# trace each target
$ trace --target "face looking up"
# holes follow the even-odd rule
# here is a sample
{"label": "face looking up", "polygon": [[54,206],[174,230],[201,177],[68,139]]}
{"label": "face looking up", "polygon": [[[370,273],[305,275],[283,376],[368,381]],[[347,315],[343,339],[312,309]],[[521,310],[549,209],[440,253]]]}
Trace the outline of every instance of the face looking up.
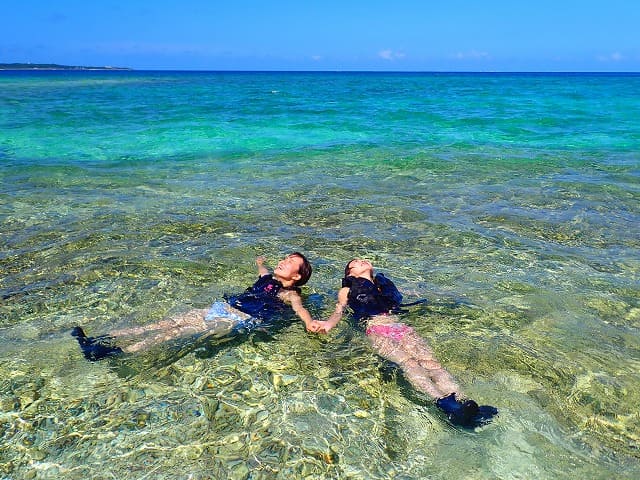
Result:
{"label": "face looking up", "polygon": [[274,274],[275,274],[280,278],[284,280],[291,280],[295,281],[301,278],[299,272],[303,262],[302,258],[296,255],[289,255],[279,262],[278,263],[274,270]]}
{"label": "face looking up", "polygon": [[344,272],[348,275],[356,277],[365,276],[370,276],[373,269],[372,263],[370,261],[362,259],[355,259],[348,263],[348,272]]}

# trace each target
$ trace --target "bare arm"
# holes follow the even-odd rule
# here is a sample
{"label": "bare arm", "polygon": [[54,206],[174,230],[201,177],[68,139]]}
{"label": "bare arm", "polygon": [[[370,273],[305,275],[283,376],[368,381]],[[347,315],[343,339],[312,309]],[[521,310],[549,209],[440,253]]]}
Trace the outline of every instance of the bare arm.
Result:
{"label": "bare arm", "polygon": [[317,326],[315,331],[319,333],[327,333],[332,329],[339,323],[342,318],[345,307],[346,308],[348,301],[348,295],[350,290],[348,287],[344,287],[339,290],[338,295],[338,300],[334,311],[329,318],[325,321],[317,321],[315,322]]}
{"label": "bare arm", "polygon": [[270,273],[268,269],[264,266],[265,258],[264,256],[260,256],[256,258],[256,264],[258,268],[258,273],[260,277],[261,277]]}
{"label": "bare arm", "polygon": [[310,314],[307,309],[303,306],[301,297],[297,292],[293,291],[287,291],[287,292],[279,294],[280,298],[287,303],[291,305],[292,308],[297,315],[304,323],[306,329],[311,331],[315,331],[311,326],[318,322],[313,320]]}

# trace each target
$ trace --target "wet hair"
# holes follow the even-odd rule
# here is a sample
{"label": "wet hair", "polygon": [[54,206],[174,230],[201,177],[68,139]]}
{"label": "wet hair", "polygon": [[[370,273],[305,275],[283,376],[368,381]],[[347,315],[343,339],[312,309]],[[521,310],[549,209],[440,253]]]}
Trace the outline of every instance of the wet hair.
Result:
{"label": "wet hair", "polygon": [[350,269],[350,264],[355,260],[357,260],[357,258],[353,258],[346,264],[344,272],[344,278],[347,278],[349,275],[351,268]]}
{"label": "wet hair", "polygon": [[301,278],[297,280],[294,284],[296,286],[301,286],[307,283],[307,282],[311,276],[312,272],[312,268],[310,263],[307,259],[302,253],[298,252],[293,252],[288,256],[294,256],[299,258],[303,261],[299,268],[298,273]]}

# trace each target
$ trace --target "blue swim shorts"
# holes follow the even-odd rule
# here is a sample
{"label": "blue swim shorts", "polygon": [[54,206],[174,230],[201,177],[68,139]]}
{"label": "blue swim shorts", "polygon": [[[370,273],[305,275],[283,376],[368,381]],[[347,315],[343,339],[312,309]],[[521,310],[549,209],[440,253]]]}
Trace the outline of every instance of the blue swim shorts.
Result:
{"label": "blue swim shorts", "polygon": [[227,302],[217,301],[213,303],[205,316],[205,321],[208,322],[221,319],[226,319],[236,323],[245,321],[251,317],[247,314],[236,309],[230,306]]}

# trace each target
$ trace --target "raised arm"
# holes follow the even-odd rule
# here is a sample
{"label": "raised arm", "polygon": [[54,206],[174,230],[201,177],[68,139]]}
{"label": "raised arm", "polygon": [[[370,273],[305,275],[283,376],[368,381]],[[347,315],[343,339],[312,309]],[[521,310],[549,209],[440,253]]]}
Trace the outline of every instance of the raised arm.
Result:
{"label": "raised arm", "polygon": [[270,273],[268,269],[264,266],[265,258],[264,256],[260,256],[256,258],[256,264],[258,268],[258,273],[260,277],[261,277]]}

